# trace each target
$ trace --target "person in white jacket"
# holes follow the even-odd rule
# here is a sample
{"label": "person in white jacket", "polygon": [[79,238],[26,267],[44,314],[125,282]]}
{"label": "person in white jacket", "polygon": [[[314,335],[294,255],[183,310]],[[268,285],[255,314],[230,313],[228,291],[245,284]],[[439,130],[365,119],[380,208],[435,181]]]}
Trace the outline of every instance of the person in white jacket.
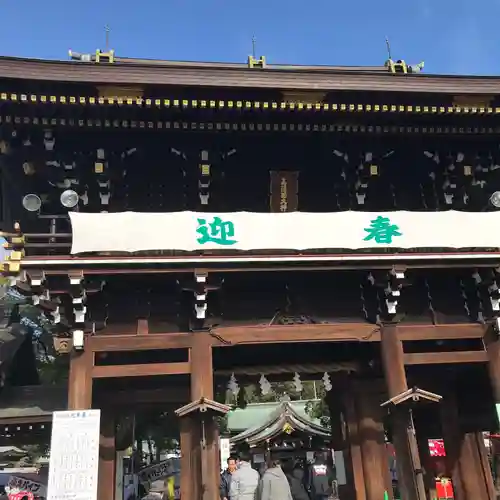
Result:
{"label": "person in white jacket", "polygon": [[249,453],[246,452],[241,454],[237,470],[232,475],[229,496],[229,500],[255,500],[260,478],[258,472],[252,468],[250,461],[251,459]]}

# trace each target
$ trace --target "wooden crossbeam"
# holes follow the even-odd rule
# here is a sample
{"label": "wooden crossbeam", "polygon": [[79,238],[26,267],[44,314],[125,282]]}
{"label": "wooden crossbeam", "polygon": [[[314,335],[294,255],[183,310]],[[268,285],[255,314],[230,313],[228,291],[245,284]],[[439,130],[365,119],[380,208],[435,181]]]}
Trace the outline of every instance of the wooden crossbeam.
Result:
{"label": "wooden crossbeam", "polygon": [[125,335],[103,334],[90,337],[86,347],[94,352],[119,352],[130,351],[153,350],[173,349],[190,348],[192,341],[192,333],[171,333],[165,333],[137,335],[129,334]]}
{"label": "wooden crossbeam", "polygon": [[178,362],[174,363],[157,363],[139,364],[119,365],[93,366],[92,375],[93,378],[110,378],[129,377],[152,376],[170,375],[189,374],[191,370],[190,362]]}
{"label": "wooden crossbeam", "polygon": [[136,404],[138,405],[145,404],[175,404],[179,406],[189,400],[189,386],[177,386],[168,386],[156,389],[141,389],[115,390],[111,391],[107,390],[95,390],[95,399],[100,406],[116,406],[124,405],[128,406]]}
{"label": "wooden crossbeam", "polygon": [[402,341],[446,340],[470,339],[477,338],[483,338],[486,330],[486,325],[469,323],[464,324],[436,325],[409,325],[403,324],[397,326],[398,336]]}
{"label": "wooden crossbeam", "polygon": [[[210,336],[213,347],[222,347],[247,344],[286,343],[315,342],[380,342],[380,327],[376,325],[358,322],[360,323],[345,323],[259,326],[221,327],[215,328],[205,334]],[[122,334],[118,331],[108,329],[88,339],[87,347],[94,352],[116,352],[191,348],[194,333],[147,333],[150,329],[144,320],[138,324],[137,334]],[[415,325],[407,324],[396,326],[399,338],[403,341],[444,340],[482,338],[485,332],[485,325],[467,323],[450,325]]]}
{"label": "wooden crossbeam", "polygon": [[405,365],[445,364],[468,363],[482,363],[487,361],[487,353],[484,351],[454,351],[452,352],[440,352],[418,353],[408,353],[404,354],[404,359]]}
{"label": "wooden crossbeam", "polygon": [[213,344],[220,347],[241,344],[287,343],[308,342],[322,342],[337,341],[352,342],[380,340],[379,326],[366,323],[338,323],[336,324],[314,324],[236,327],[219,327],[212,330],[214,338]]}

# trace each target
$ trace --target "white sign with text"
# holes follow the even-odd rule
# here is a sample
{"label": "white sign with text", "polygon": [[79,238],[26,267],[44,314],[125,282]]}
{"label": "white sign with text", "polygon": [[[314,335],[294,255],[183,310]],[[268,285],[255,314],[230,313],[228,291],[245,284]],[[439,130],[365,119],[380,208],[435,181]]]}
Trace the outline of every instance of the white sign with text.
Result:
{"label": "white sign with text", "polygon": [[165,250],[197,251],[210,250],[234,251],[279,250],[344,249],[348,250],[369,249],[375,250],[448,248],[452,249],[475,248],[500,248],[500,234],[495,230],[500,224],[500,211],[475,213],[449,210],[441,212],[368,212],[306,213],[299,212],[281,213],[205,213],[187,212],[165,213],[88,213],[70,212],[72,231],[72,254],[91,252],[131,252]]}
{"label": "white sign with text", "polygon": [[100,410],[81,410],[79,411],[58,411],[53,413],[53,418],[50,453],[48,489],[47,500],[97,500],[97,495],[100,427]]}

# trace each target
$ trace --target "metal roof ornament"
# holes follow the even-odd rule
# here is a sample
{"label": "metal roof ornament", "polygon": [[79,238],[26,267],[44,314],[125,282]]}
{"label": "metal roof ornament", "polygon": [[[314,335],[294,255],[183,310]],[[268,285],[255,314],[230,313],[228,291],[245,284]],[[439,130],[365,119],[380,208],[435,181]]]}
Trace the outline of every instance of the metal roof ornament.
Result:
{"label": "metal roof ornament", "polygon": [[412,65],[407,65],[405,61],[400,59],[395,61],[392,58],[391,49],[389,41],[386,36],[386,45],[387,49],[388,57],[384,65],[391,73],[401,73],[405,74],[410,73],[419,73],[423,71],[424,65],[424,61],[421,61],[420,63]]}
{"label": "metal roof ornament", "polygon": [[265,56],[260,56],[260,58],[256,58],[256,39],[254,35],[252,38],[252,55],[248,55],[248,67],[251,68],[260,68],[262,69],[266,67],[266,60]]}

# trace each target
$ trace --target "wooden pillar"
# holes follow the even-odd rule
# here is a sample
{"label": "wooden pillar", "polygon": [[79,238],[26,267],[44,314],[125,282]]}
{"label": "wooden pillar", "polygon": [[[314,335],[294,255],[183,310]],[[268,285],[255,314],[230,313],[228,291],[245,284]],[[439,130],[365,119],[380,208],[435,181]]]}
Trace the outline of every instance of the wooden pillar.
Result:
{"label": "wooden pillar", "polygon": [[394,495],[392,481],[392,476],[389,463],[389,452],[387,446],[385,442],[385,431],[384,433],[384,444],[380,448],[382,469],[382,473],[384,477],[385,490],[387,491],[387,495],[389,500],[394,500]]}
{"label": "wooden pillar", "polygon": [[81,351],[72,350],[70,357],[70,364],[68,386],[68,409],[73,410],[79,410],[90,409],[92,406],[92,378],[93,354],[91,350]]}
{"label": "wooden pillar", "polygon": [[[327,393],[326,402],[328,404],[330,415],[331,437],[331,447],[335,453],[337,471],[338,489],[339,497],[343,500],[366,500],[366,497],[357,495],[356,478],[357,469],[361,468],[361,462],[359,444],[354,444],[353,440],[357,439],[357,422],[353,421],[355,425],[354,430],[350,424],[350,418],[355,418],[349,416],[346,406],[346,399],[352,399],[352,393],[350,389],[349,379],[342,377],[337,377],[334,381],[334,387]],[[345,484],[339,480],[339,466],[337,462],[338,454],[342,454],[343,464],[345,471]],[[359,456],[359,464],[353,464],[353,455],[350,451],[351,446],[357,447]],[[363,496],[364,494],[364,487],[362,473],[359,477],[359,482],[363,489]]]}
{"label": "wooden pillar", "polygon": [[424,482],[427,498],[430,500],[434,500],[437,496],[435,476],[433,473],[431,465],[431,458],[428,441],[428,437],[426,433],[421,432],[419,427],[418,438],[417,440],[418,444],[418,448],[423,470]]}
{"label": "wooden pillar", "polygon": [[447,463],[449,469],[451,473],[456,500],[474,500],[479,498],[487,500],[494,499],[493,482],[486,455],[482,433],[478,432],[463,432],[460,427],[459,417],[454,393],[450,393],[443,399],[441,416]]}
{"label": "wooden pillar", "polygon": [[446,455],[446,462],[448,471],[451,476],[454,492],[455,500],[466,500],[466,491],[460,468],[460,463],[461,435],[455,398],[453,392],[445,395],[440,405],[442,430]]}
{"label": "wooden pillar", "polygon": [[[191,351],[191,400],[197,400],[203,397],[213,400],[214,396],[213,364],[212,357],[212,337],[206,332],[200,332],[195,335]],[[207,418],[204,420],[206,446],[201,449],[201,457],[203,472],[203,500],[218,500],[219,496],[219,482],[220,470],[219,461],[218,430],[214,420]]]}
{"label": "wooden pillar", "polygon": [[201,499],[201,446],[199,428],[199,422],[193,417],[187,416],[180,419],[180,437],[181,459],[180,483],[181,497],[196,500]]}
{"label": "wooden pillar", "polygon": [[[406,500],[425,500],[425,489],[416,439],[411,412],[404,408],[395,407],[391,416],[393,442],[396,452],[396,461],[398,476],[398,483],[402,498]],[[398,337],[397,327],[393,325],[385,325],[381,332],[381,357],[388,393],[390,399],[408,390],[404,362],[404,355],[402,342]]]}
{"label": "wooden pillar", "polygon": [[497,334],[494,332],[492,327],[490,327],[485,336],[485,342],[487,350],[488,360],[488,366],[489,376],[492,388],[494,402],[496,405],[497,414],[500,420],[500,341]]}
{"label": "wooden pillar", "polygon": [[115,426],[115,419],[112,411],[104,408],[101,412],[100,438],[99,455],[98,484],[98,500],[113,500],[115,496],[114,494],[116,482],[115,480],[116,466]]}
{"label": "wooden pillar", "polygon": [[[475,491],[479,491],[480,497],[486,500],[495,500],[496,496],[494,491],[493,482],[491,471],[486,454],[482,432],[466,432],[463,437],[462,451],[460,459],[462,474],[470,474],[474,480],[475,486]],[[476,495],[474,498],[478,498]]]}
{"label": "wooden pillar", "polygon": [[352,482],[354,491],[354,495],[353,499],[358,500],[366,500],[366,491],[363,473],[363,465],[359,431],[357,411],[353,393],[351,387],[347,386],[344,395],[343,399],[345,411],[345,417],[347,434],[349,445],[347,449],[349,460],[346,460],[346,463],[350,463],[350,471],[352,474]]}
{"label": "wooden pillar", "polygon": [[[498,334],[494,330],[494,328],[490,326],[485,335],[485,343],[488,356],[488,367],[489,375],[493,396],[497,418],[497,430],[500,429],[500,342]],[[495,453],[495,458],[494,462],[496,481],[496,487],[500,492],[500,461],[498,453]],[[499,447],[494,447],[495,451]]]}
{"label": "wooden pillar", "polygon": [[478,461],[478,454],[476,452],[474,440],[474,433],[461,433],[459,436],[459,466],[460,474],[464,487],[466,500],[471,500],[479,498],[487,499],[486,489],[483,479],[478,473],[479,466]]}
{"label": "wooden pillar", "polygon": [[473,448],[475,448],[474,452],[477,457],[476,462],[479,469],[480,477],[485,486],[485,497],[489,500],[496,500],[496,493],[494,485],[493,477],[482,432],[475,432],[473,435]]}
{"label": "wooden pillar", "polygon": [[197,400],[203,397],[209,399],[213,399],[214,395],[214,389],[212,353],[212,337],[206,332],[199,332],[193,335],[193,344],[190,352],[191,372],[191,401]]}
{"label": "wooden pillar", "polygon": [[358,430],[360,441],[364,480],[367,500],[376,500],[383,499],[386,488],[386,471],[384,471],[384,467],[388,469],[388,463],[383,461],[383,452],[385,448],[384,430],[379,398],[377,392],[374,393],[372,388],[369,383],[363,384],[362,389],[356,396],[356,405],[358,412]]}
{"label": "wooden pillar", "polygon": [[[181,419],[181,452],[182,456],[181,469],[181,497],[195,500],[217,500],[219,496],[219,479],[220,469],[219,464],[218,431],[216,423],[211,416],[203,416],[189,415]],[[208,332],[196,332],[193,337],[193,342],[190,352],[191,376],[191,401],[195,401],[201,398],[213,399],[214,395],[213,385],[212,340]],[[204,446],[202,442],[202,424],[204,428]]]}

